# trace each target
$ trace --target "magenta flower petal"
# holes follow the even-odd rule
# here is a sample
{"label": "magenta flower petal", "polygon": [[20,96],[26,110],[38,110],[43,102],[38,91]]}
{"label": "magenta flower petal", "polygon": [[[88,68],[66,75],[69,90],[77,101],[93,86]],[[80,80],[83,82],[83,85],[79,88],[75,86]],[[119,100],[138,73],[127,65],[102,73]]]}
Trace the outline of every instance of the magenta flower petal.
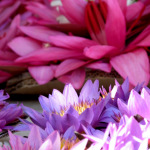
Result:
{"label": "magenta flower petal", "polygon": [[50,30],[49,28],[41,26],[20,26],[19,29],[24,33],[29,36],[33,38],[44,42],[48,42],[49,44],[49,36],[52,35],[64,35],[64,33],[57,31]]}
{"label": "magenta flower petal", "polygon": [[87,62],[81,60],[75,59],[67,59],[65,60],[59,65],[58,66],[55,73],[55,77],[60,77],[58,76],[64,75],[64,74],[76,69],[86,64]]}
{"label": "magenta flower petal", "polygon": [[85,78],[85,70],[82,68],[78,68],[80,69],[77,69],[73,71],[70,73],[64,75],[58,78],[58,80],[66,84],[69,83],[71,83],[75,89],[80,89],[82,86],[84,82]]}
{"label": "magenta flower petal", "polygon": [[103,57],[109,53],[115,53],[116,49],[116,48],[112,46],[103,45],[100,45],[96,46],[92,46],[88,48],[85,48],[84,51],[85,56],[86,56],[93,59],[99,59]]}
{"label": "magenta flower petal", "polygon": [[24,63],[27,62],[35,62],[44,61],[42,62],[50,61],[63,60],[61,59],[73,58],[71,57],[76,58],[84,56],[82,55],[84,54],[74,51],[72,51],[60,48],[52,47],[48,48],[40,49],[39,51],[35,51],[25,56],[21,57],[20,56],[17,60],[16,58],[16,62]]}
{"label": "magenta flower petal", "polygon": [[142,11],[143,6],[144,6],[142,2],[138,1],[139,2],[136,2],[132,4],[127,7],[126,16],[127,22],[130,22],[136,19],[136,18],[140,13],[141,9]]}
{"label": "magenta flower petal", "polygon": [[18,30],[18,26],[20,23],[20,17],[18,14],[12,21],[10,26],[7,32],[5,37],[1,39],[0,45],[0,49],[6,48],[5,47],[6,45],[8,41],[9,41],[13,38],[15,37],[13,36],[16,36]]}
{"label": "magenta flower petal", "polygon": [[112,1],[110,0],[104,0],[105,4],[106,2],[108,12],[106,22],[105,28],[106,36],[108,44],[116,47],[120,49],[122,49],[125,43],[126,29],[126,25],[124,16],[117,0]]}
{"label": "magenta flower petal", "polygon": [[[60,12],[64,14],[71,23],[79,24],[84,25],[85,25],[84,20],[84,10],[87,3],[87,1],[83,0],[73,1],[75,0],[69,0],[71,1],[65,0],[61,0],[62,4],[62,7],[60,7]],[[75,13],[72,13],[73,12]]]}
{"label": "magenta flower petal", "polygon": [[101,61],[98,61],[91,63],[85,66],[88,68],[101,70],[105,72],[110,73],[111,72],[111,68],[112,68],[110,64],[108,63],[106,63]]}
{"label": "magenta flower petal", "polygon": [[14,12],[15,12],[20,5],[22,3],[20,1],[16,1],[12,6],[5,8],[3,12],[1,12],[0,16],[1,20],[0,18],[0,24],[7,20],[12,14]]}
{"label": "magenta flower petal", "polygon": [[144,83],[145,85],[148,84],[149,80],[149,61],[146,51],[142,49],[141,49],[136,50],[136,51],[125,54],[112,58],[110,62],[114,69],[124,78],[128,77],[130,82],[134,85],[138,85],[136,84],[141,83],[144,81],[146,83]]}
{"label": "magenta flower petal", "polygon": [[54,72],[52,67],[50,66],[37,66],[33,67],[29,67],[28,69],[33,78],[37,81],[38,84],[44,84],[48,82],[52,79],[53,79],[54,75]]}
{"label": "magenta flower petal", "polygon": [[8,45],[15,53],[21,56],[27,55],[28,54],[34,51],[41,49],[41,44],[40,44],[36,41],[30,38],[24,37],[16,37],[16,38],[9,42]]}
{"label": "magenta flower petal", "polygon": [[59,35],[55,36],[51,36],[49,37],[50,41],[50,43],[56,46],[70,49],[78,51],[81,51],[82,52],[85,47],[89,47],[91,46],[98,45],[98,43],[92,40],[87,39],[85,38],[73,36],[62,35]]}
{"label": "magenta flower petal", "polygon": [[12,75],[6,72],[0,70],[0,83],[7,81]]}
{"label": "magenta flower petal", "polygon": [[53,9],[50,9],[44,5],[40,3],[36,2],[31,2],[30,4],[29,2],[29,6],[28,4],[26,8],[28,8],[26,9],[33,13],[37,15],[43,19],[49,21],[51,23],[55,23],[56,25],[57,21],[56,19],[59,15],[59,13]]}

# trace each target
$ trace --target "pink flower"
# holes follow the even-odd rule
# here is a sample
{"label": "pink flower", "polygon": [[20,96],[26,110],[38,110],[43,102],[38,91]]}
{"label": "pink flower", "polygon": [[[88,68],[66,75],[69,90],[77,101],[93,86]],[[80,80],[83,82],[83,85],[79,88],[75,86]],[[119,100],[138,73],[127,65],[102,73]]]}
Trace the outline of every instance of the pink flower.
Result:
{"label": "pink flower", "polygon": [[[58,47],[66,48],[71,50],[75,49],[82,52],[91,62],[83,66],[101,70],[103,68],[99,65],[102,63],[108,63],[124,78],[128,77],[131,84],[135,85],[139,82],[145,82],[147,85],[149,81],[149,59],[145,47],[149,47],[149,38],[150,28],[147,22],[142,21],[149,13],[147,10],[148,6],[144,11],[145,5],[141,2],[132,4],[131,6],[126,6],[125,1],[120,1],[116,0],[112,2],[111,0],[102,0],[93,2],[87,2],[80,0],[80,4],[78,5],[79,1],[73,1],[68,3],[66,0],[62,0],[62,7],[60,8],[61,12],[65,15],[70,22],[79,25],[86,25],[87,28],[92,39],[90,42],[89,39],[76,36],[65,36],[67,35],[50,36],[50,43]],[[107,65],[106,70],[102,70],[109,72],[111,66]],[[136,6],[140,6],[138,10],[133,9],[133,12],[130,10]],[[93,62],[97,64],[92,66]],[[73,13],[77,11],[79,13]],[[131,15],[129,15],[129,10],[130,12]],[[85,15],[85,20],[83,19]],[[138,26],[140,23],[140,27]],[[60,70],[56,70],[57,72]]]}

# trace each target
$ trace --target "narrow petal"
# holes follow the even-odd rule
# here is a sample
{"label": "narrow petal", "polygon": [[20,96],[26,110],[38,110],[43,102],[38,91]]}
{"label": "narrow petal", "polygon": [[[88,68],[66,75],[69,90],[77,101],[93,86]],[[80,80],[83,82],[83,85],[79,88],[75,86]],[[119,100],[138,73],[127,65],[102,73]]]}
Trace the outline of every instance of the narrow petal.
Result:
{"label": "narrow petal", "polygon": [[121,9],[117,0],[102,0],[106,3],[107,7],[107,10],[108,12],[106,21],[105,30],[107,40],[108,44],[116,47],[119,49],[122,49],[124,47],[125,41],[126,31],[126,27],[125,18],[123,13]]}
{"label": "narrow petal", "polygon": [[83,56],[83,54],[75,51],[70,51],[65,49],[53,47],[48,48],[40,49],[39,51],[35,51],[30,54],[26,55],[27,56],[19,57],[20,58],[16,59],[16,62],[24,63],[27,62],[37,62],[41,61],[45,62],[47,61],[51,61],[55,60],[53,61],[60,60],[70,58],[79,58]]}
{"label": "narrow petal", "polygon": [[99,59],[103,57],[108,55],[109,56],[114,53],[115,53],[116,49],[116,48],[112,46],[101,45],[99,46],[92,46],[88,48],[85,48],[84,51],[85,56],[86,56],[93,59]]}
{"label": "narrow petal", "polygon": [[54,72],[52,67],[50,66],[37,66],[33,67],[29,67],[28,69],[33,78],[37,81],[38,84],[44,84],[48,82],[52,79],[53,79],[54,75]]}
{"label": "narrow petal", "polygon": [[70,73],[64,75],[58,78],[58,80],[66,84],[69,83],[71,83],[75,89],[80,89],[82,86],[84,82],[85,78],[85,70],[82,68],[78,68],[80,69],[77,69],[73,71]]}
{"label": "narrow petal", "polygon": [[110,73],[111,71],[111,65],[108,63],[106,63],[101,61],[98,61],[94,62],[85,66],[88,68],[101,70],[105,72]]}
{"label": "narrow petal", "polygon": [[86,64],[87,62],[76,59],[69,59],[65,60],[59,65],[58,66],[55,73],[55,77],[58,77],[67,73],[80,67]]}
{"label": "narrow petal", "polygon": [[16,38],[9,42],[8,45],[15,53],[21,56],[23,56],[29,54],[34,51],[41,49],[41,44],[40,44],[36,41],[30,38],[24,37],[16,37]]}
{"label": "narrow petal", "polygon": [[65,35],[61,32],[55,31],[49,29],[49,28],[41,26],[20,26],[19,29],[24,33],[29,36],[33,38],[44,42],[48,42],[49,44],[49,36],[52,35],[59,35],[57,34],[61,35]]}
{"label": "narrow petal", "polygon": [[94,45],[98,45],[98,43],[96,42],[85,38],[73,36],[62,35],[58,35],[56,36],[52,36],[48,37],[50,38],[50,43],[56,46],[57,46],[70,49],[78,51],[84,51],[82,50],[86,47],[89,47]]}
{"label": "narrow petal", "polygon": [[0,18],[0,24],[7,20],[12,14],[13,13],[15,12],[20,5],[22,3],[20,1],[16,1],[13,5],[4,9],[5,10],[1,12],[0,16],[1,20]]}
{"label": "narrow petal", "polygon": [[149,61],[146,51],[142,49],[141,49],[136,50],[136,51],[125,54],[119,55],[121,56],[117,56],[113,58],[112,58],[110,62],[114,69],[125,79],[127,77],[128,77],[131,84],[136,85],[139,83],[145,82],[143,83],[146,85],[147,85],[149,81]]}
{"label": "narrow petal", "polygon": [[58,12],[53,9],[50,9],[44,5],[40,3],[36,2],[32,2],[31,4],[30,2],[28,6],[27,4],[27,8],[26,6],[27,10],[28,10],[42,18],[42,19],[47,20],[52,23],[55,23],[56,25],[57,21],[58,20],[56,20],[59,14]]}

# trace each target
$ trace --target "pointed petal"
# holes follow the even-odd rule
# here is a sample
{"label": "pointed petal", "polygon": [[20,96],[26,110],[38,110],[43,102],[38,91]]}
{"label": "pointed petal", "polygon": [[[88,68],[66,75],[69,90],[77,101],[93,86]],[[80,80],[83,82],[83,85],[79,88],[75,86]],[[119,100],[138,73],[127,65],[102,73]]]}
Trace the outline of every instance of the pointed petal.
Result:
{"label": "pointed petal", "polygon": [[59,15],[58,11],[53,10],[55,9],[50,9],[44,5],[40,3],[36,2],[31,2],[30,4],[29,2],[29,6],[28,4],[26,8],[28,8],[26,9],[33,13],[37,15],[42,18],[42,19],[47,20],[51,23],[55,23],[56,24],[58,23],[57,18]]}
{"label": "pointed petal", "polygon": [[96,69],[101,70],[105,72],[110,73],[111,71],[111,65],[108,63],[107,63],[100,61],[96,61],[96,62],[86,65],[87,68]]}
{"label": "pointed petal", "polygon": [[143,99],[142,98],[135,90],[132,90],[130,94],[130,96],[128,102],[128,108],[130,112],[131,115],[136,115],[138,114],[147,119],[150,120],[150,112],[148,106],[146,104],[145,100]]}
{"label": "pointed petal", "polygon": [[[30,146],[34,149],[38,149],[42,143],[42,140],[40,132],[37,126],[34,125],[31,129],[30,133],[28,137],[27,144],[28,142]],[[36,135],[36,139],[35,137]]]}
{"label": "pointed petal", "polygon": [[28,69],[33,78],[37,81],[38,84],[44,84],[48,82],[52,79],[53,79],[54,75],[54,72],[52,67],[50,66],[37,66],[33,67],[29,67]]}
{"label": "pointed petal", "polygon": [[73,36],[62,35],[58,35],[56,36],[51,36],[49,37],[50,41],[50,43],[56,46],[57,46],[70,49],[78,51],[84,51],[82,50],[86,47],[89,47],[94,45],[98,45],[98,43],[92,40],[87,39],[85,38]]}
{"label": "pointed petal", "polygon": [[108,12],[106,21],[105,30],[107,40],[108,44],[116,47],[119,49],[123,48],[124,44],[125,44],[126,28],[125,18],[121,9],[117,0],[104,0],[104,2],[105,2],[107,6],[107,10]]}
{"label": "pointed petal", "polygon": [[85,70],[82,68],[78,68],[80,69],[77,69],[73,71],[70,73],[64,75],[58,78],[58,80],[66,84],[69,83],[71,83],[75,89],[80,89],[82,86],[84,82],[85,78]]}
{"label": "pointed petal", "polygon": [[77,93],[71,84],[66,84],[68,85],[65,85],[63,92],[63,94],[66,99],[66,104],[69,105],[73,105],[78,104],[78,97]]}
{"label": "pointed petal", "polygon": [[74,70],[86,64],[87,62],[76,59],[68,59],[66,60],[65,60],[59,65],[58,66],[55,73],[55,77],[58,77],[67,73],[70,71]]}
{"label": "pointed petal", "polygon": [[[114,69],[125,79],[127,77],[128,77],[131,84],[136,85],[139,83],[145,82],[145,85],[147,85],[149,81],[149,61],[146,51],[142,49],[141,49],[136,50],[136,51],[125,54],[119,55],[121,56],[117,56],[113,58],[112,58],[110,62]],[[138,75],[139,74],[141,75]]]}
{"label": "pointed petal", "polygon": [[36,41],[30,38],[24,37],[16,37],[16,38],[9,42],[8,45],[14,52],[21,56],[27,55],[28,54],[34,51],[41,49],[41,44],[40,44]]}
{"label": "pointed petal", "polygon": [[[69,0],[71,1],[65,0],[60,1],[62,2],[62,7],[60,7],[60,12],[64,14],[71,23],[79,24],[81,25],[85,25],[84,20],[84,13],[86,12],[84,12],[86,4],[87,4],[87,1],[83,0],[73,1],[75,0]],[[72,13],[72,12],[76,12],[77,13]]]}
{"label": "pointed petal", "polygon": [[55,31],[49,29],[49,28],[41,26],[20,26],[19,29],[24,33],[29,36],[33,38],[44,42],[48,42],[49,44],[49,36],[52,35],[59,35],[57,34],[61,35],[65,35],[61,32]]}
{"label": "pointed petal", "polygon": [[86,56],[93,59],[99,59],[105,56],[107,56],[108,53],[108,56],[111,56],[111,54],[115,53],[116,49],[116,48],[112,46],[100,45],[101,46],[97,45],[99,46],[92,46],[88,48],[85,48],[84,51],[85,56]]}

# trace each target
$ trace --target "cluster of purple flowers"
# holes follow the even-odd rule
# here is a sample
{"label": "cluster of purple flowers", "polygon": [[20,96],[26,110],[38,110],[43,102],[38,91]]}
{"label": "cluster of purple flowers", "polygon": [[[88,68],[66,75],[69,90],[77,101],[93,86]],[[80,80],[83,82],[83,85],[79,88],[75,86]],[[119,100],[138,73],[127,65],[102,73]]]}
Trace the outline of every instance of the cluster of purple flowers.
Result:
{"label": "cluster of purple flowers", "polygon": [[0,90],[0,137],[3,136],[4,133],[7,133],[8,128],[9,130],[13,130],[14,127],[12,126],[15,125],[18,121],[19,123],[19,119],[17,118],[22,117],[23,117],[23,111],[20,105],[19,107],[17,104],[9,104],[8,102],[4,101],[9,98],[9,95],[6,93],[5,95],[3,90]]}
{"label": "cluster of purple flowers", "polygon": [[[140,0],[136,1],[130,5],[127,5],[127,0],[100,0],[95,0],[91,1],[81,0],[60,0],[58,5],[55,0],[1,0],[0,5],[0,82],[5,82],[11,77],[15,75],[28,70],[32,77],[36,80],[38,84],[44,84],[55,78],[64,83],[71,83],[75,89],[80,89],[84,82],[86,74],[86,69],[95,69],[110,73],[113,67],[124,79],[128,76],[130,84],[135,85],[139,82],[145,81],[145,86],[149,81],[149,59],[148,55],[150,43],[150,28],[149,24],[150,10],[150,5],[149,0]],[[137,74],[141,74],[138,77]]]}
{"label": "cluster of purple flowers", "polygon": [[[29,130],[30,132],[28,138],[25,138],[14,135],[9,131],[10,143],[12,149],[20,150],[21,149],[41,149],[39,150],[55,149],[60,150],[58,149],[67,150],[65,149],[98,150],[104,149],[121,150],[127,149],[136,150],[146,150],[149,148],[150,132],[150,113],[149,109],[150,101],[150,89],[142,84],[138,84],[133,90],[129,90],[129,82],[128,77],[121,86],[116,80],[115,85],[111,90],[111,86],[108,93],[104,87],[100,89],[98,79],[93,84],[91,80],[87,81],[81,90],[80,94],[78,95],[71,84],[66,84],[62,93],[55,89],[53,91],[48,98],[44,96],[39,96],[39,101],[44,112],[38,112],[31,108],[22,105],[23,110],[26,115],[30,117],[31,121],[28,121],[24,119],[19,119],[23,122],[13,129],[19,131]],[[6,150],[11,148],[8,146],[4,145],[2,149]]]}

